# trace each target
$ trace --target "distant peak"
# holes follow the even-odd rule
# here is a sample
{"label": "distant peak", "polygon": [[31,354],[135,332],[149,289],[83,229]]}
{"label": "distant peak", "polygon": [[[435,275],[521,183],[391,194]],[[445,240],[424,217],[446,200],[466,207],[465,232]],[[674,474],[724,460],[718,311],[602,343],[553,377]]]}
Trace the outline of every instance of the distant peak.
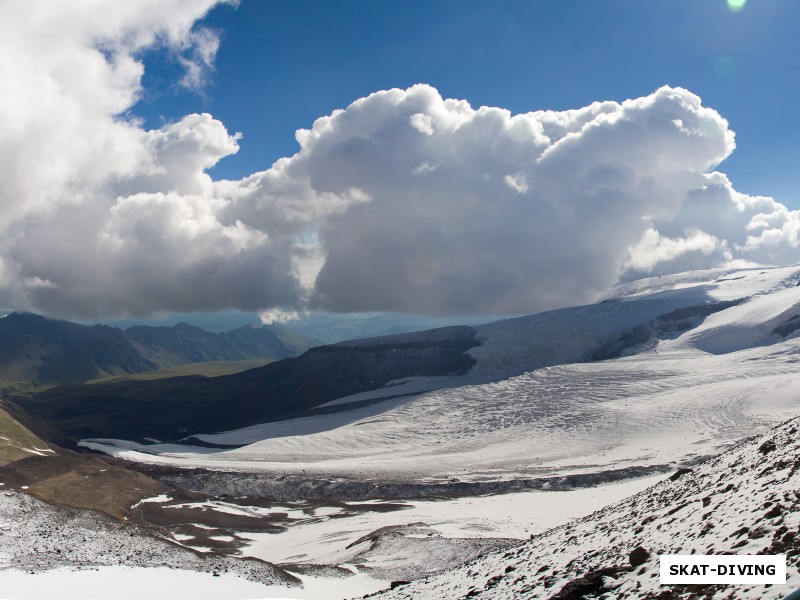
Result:
{"label": "distant peak", "polygon": [[15,311],[5,315],[5,319],[21,320],[28,320],[51,321],[58,321],[58,319],[55,319],[34,313],[23,311]]}
{"label": "distant peak", "polygon": [[244,331],[255,330],[262,329],[270,327],[260,324],[254,323],[250,323],[237,328],[230,331]]}

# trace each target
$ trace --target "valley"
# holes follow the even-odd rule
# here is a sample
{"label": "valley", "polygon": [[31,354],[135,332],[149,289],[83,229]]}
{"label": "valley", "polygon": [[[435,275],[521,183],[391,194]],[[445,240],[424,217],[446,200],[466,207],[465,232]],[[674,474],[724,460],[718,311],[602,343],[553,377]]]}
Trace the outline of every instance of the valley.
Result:
{"label": "valley", "polygon": [[[169,371],[86,383],[12,393],[7,397],[5,466],[0,465],[0,488],[18,507],[29,495],[63,510],[89,509],[137,529],[134,537],[148,536],[176,548],[178,570],[222,572],[264,584],[263,593],[298,598],[357,597],[395,584],[394,597],[461,597],[479,592],[487,597],[558,597],[559,591],[593,583],[601,572],[619,583],[619,598],[655,592],[646,569],[636,575],[625,564],[626,554],[644,543],[650,554],[673,548],[667,541],[685,536],[684,548],[701,549],[691,521],[664,520],[673,530],[668,539],[628,523],[631,501],[639,522],[661,523],[659,515],[697,501],[683,498],[706,486],[723,487],[716,464],[743,456],[729,469],[741,490],[760,464],[748,439],[774,439],[791,447],[785,423],[800,413],[797,322],[800,311],[800,269],[790,268],[701,271],[622,284],[597,304],[490,323],[342,342],[247,370],[213,377]],[[743,515],[720,513],[720,518],[747,521],[769,502],[786,502],[794,479],[780,460],[767,486],[735,495]],[[574,544],[570,528],[588,527],[605,536],[615,521],[618,537]],[[543,575],[537,557],[552,556],[561,545],[565,551],[553,575]],[[782,540],[793,553],[789,522],[753,540]],[[5,551],[8,573],[26,570],[27,558]],[[111,569],[128,562],[90,558]],[[60,560],[33,569],[77,566]],[[256,577],[241,561],[271,574]],[[143,560],[133,566],[154,568],[154,561]],[[800,585],[800,574],[791,568],[790,579]],[[576,555],[597,556],[597,566]],[[724,549],[724,538],[705,536]]]}

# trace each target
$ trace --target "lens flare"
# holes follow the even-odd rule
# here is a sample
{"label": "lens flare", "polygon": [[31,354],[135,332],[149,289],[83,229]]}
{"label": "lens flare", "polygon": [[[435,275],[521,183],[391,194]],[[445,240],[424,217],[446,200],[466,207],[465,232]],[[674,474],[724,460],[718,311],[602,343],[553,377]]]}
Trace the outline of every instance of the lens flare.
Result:
{"label": "lens flare", "polygon": [[738,12],[743,9],[745,5],[747,0],[727,0],[727,4],[729,9],[733,12]]}
{"label": "lens flare", "polygon": [[715,74],[720,78],[726,78],[731,76],[735,73],[736,65],[734,59],[728,56],[720,56],[715,58],[713,66]]}

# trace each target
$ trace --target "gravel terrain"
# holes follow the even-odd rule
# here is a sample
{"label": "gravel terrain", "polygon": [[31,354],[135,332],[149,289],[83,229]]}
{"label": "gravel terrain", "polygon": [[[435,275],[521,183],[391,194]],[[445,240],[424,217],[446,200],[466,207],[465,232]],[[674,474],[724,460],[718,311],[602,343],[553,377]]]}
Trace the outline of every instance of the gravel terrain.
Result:
{"label": "gravel terrain", "polygon": [[213,555],[206,556],[159,537],[157,531],[116,521],[99,513],[67,507],[55,507],[24,494],[11,491],[0,491],[0,569],[14,569],[37,573],[55,568],[92,569],[100,566],[165,567],[212,573],[234,573],[248,580],[271,585],[278,584],[285,585],[300,584],[298,579],[271,564],[257,559],[242,559]]}

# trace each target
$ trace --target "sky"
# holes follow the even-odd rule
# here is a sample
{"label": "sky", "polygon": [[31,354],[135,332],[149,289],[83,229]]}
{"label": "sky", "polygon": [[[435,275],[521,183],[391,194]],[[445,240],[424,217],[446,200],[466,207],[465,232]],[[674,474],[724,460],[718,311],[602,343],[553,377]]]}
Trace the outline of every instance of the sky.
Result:
{"label": "sky", "polygon": [[521,314],[594,301],[617,281],[697,268],[800,263],[800,209],[796,106],[800,43],[793,31],[800,9],[794,0],[529,0],[525,2],[296,2],[189,0],[79,0],[68,2],[5,0],[0,12],[0,306],[69,318],[144,317],[158,312],[261,311],[268,322],[306,311],[423,313],[436,315]]}
{"label": "sky", "polygon": [[152,127],[194,111],[209,111],[232,131],[243,132],[239,153],[220,162],[212,171],[218,177],[243,177],[299,150],[293,132],[310,126],[314,120],[375,91],[427,83],[437,88],[444,97],[466,99],[472,106],[500,106],[518,114],[531,111],[578,109],[595,101],[637,98],[666,85],[689,89],[728,120],[737,135],[737,150],[725,161],[723,169],[740,192],[772,196],[793,209],[800,208],[800,169],[796,168],[800,147],[796,128],[786,124],[800,92],[795,74],[800,71],[800,39],[796,34],[800,5],[790,0],[750,0],[731,9],[726,0],[531,0],[502,2],[383,2],[367,1],[328,2],[244,0],[237,8],[225,4],[212,10],[202,22],[219,32],[221,43],[203,96],[176,87],[155,61],[147,97],[134,108]]}

